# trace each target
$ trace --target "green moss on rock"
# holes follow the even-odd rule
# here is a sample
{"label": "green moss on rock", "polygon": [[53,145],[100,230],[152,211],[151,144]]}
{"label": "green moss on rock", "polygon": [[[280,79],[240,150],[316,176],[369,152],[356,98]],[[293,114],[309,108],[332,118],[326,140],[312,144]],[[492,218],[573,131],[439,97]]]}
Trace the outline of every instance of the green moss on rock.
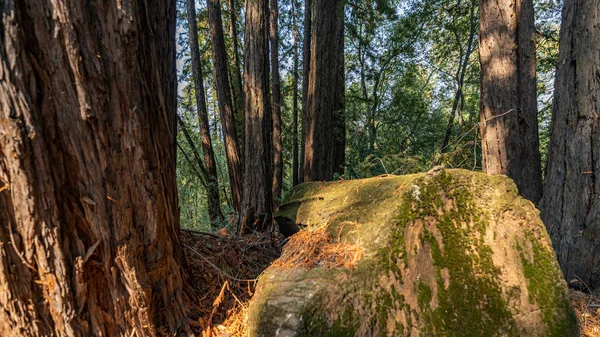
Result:
{"label": "green moss on rock", "polygon": [[577,323],[569,306],[566,289],[544,228],[533,205],[518,196],[516,188],[509,178],[460,170],[443,170],[439,173],[381,177],[351,181],[303,184],[294,189],[281,205],[279,215],[312,228],[324,226],[333,238],[361,246],[366,252],[354,269],[317,267],[311,270],[285,269],[270,269],[262,276],[249,316],[250,336],[275,336],[289,330],[298,336],[577,336]]}

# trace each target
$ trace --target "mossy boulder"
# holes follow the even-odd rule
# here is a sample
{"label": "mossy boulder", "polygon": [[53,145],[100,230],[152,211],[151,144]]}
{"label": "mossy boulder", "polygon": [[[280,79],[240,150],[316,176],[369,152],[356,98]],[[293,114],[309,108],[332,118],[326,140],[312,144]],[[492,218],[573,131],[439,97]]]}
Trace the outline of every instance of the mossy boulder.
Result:
{"label": "mossy boulder", "polygon": [[292,220],[302,228],[284,248],[282,257],[261,275],[248,315],[249,336],[562,336],[578,336],[577,321],[570,306],[567,291],[547,234],[534,205],[519,196],[513,182],[505,176],[493,176],[462,170],[443,170],[434,172],[402,176],[384,176],[361,180],[301,184],[282,202],[278,216]]}

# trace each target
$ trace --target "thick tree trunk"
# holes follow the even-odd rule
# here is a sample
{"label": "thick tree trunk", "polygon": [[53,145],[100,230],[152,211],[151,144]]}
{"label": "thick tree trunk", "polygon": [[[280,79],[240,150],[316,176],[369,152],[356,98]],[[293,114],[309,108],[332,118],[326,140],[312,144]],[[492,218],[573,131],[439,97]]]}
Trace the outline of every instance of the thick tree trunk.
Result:
{"label": "thick tree trunk", "polygon": [[281,106],[280,77],[279,69],[278,32],[278,0],[270,0],[270,28],[269,32],[270,36],[271,73],[271,83],[273,126],[273,179],[272,190],[275,201],[281,196],[283,169],[282,146]]}
{"label": "thick tree trunk", "polygon": [[[237,16],[238,12],[235,5],[235,0],[229,0],[230,20],[230,35],[232,43],[233,66],[230,72],[233,96],[234,99],[236,119],[236,128],[238,132],[239,139],[244,139],[244,117],[243,115],[244,111],[243,104],[244,100],[243,95],[241,71],[241,64],[239,54],[239,46],[237,28]],[[239,149],[243,154],[243,147]]]}
{"label": "thick tree trunk", "polygon": [[239,214],[241,210],[243,164],[238,145],[238,138],[228,75],[225,44],[220,5],[218,0],[207,0],[207,5],[209,17],[209,26],[215,77],[215,82],[225,144],[231,190],[234,207]]}
{"label": "thick tree trunk", "polygon": [[484,172],[491,174],[506,174],[514,180],[523,196],[534,202],[538,202],[541,196],[542,187],[538,132],[535,68],[535,32],[532,0],[480,0],[480,39],[479,48],[481,68],[481,106],[482,168]]}
{"label": "thick tree trunk", "polygon": [[308,110],[308,91],[311,56],[312,23],[312,0],[305,0],[304,15],[303,40],[303,54],[302,58],[303,66],[302,93],[302,133],[299,174],[299,183],[304,182],[304,164],[305,150],[306,126]]}
{"label": "thick tree trunk", "polygon": [[269,99],[269,56],[268,39],[269,9],[267,0],[247,0],[246,12],[245,45],[244,65],[245,127],[245,160],[244,185],[240,232],[247,230],[265,230],[271,227],[272,219],[272,184],[273,180],[272,169],[272,117]]}
{"label": "thick tree trunk", "polygon": [[340,166],[343,171],[343,156],[345,141],[344,120],[343,113],[344,107],[343,36],[343,13],[344,1],[338,0],[316,0],[315,5],[315,22],[312,39],[312,45],[307,102],[307,113],[305,117],[304,144],[304,181],[332,180],[334,173],[340,173]]}
{"label": "thick tree trunk", "polygon": [[540,204],[542,217],[552,238],[553,244],[563,271],[568,281],[579,278],[593,289],[600,289],[600,209],[600,183],[596,175],[600,174],[600,128],[598,124],[600,109],[600,0],[568,0],[564,3],[560,36],[559,61],[556,75],[551,138],[549,148],[547,172],[544,187],[544,194]]}
{"label": "thick tree trunk", "polygon": [[180,266],[182,256],[178,237],[179,227],[175,164],[176,102],[175,52],[175,1],[109,1],[94,7],[85,1],[54,2],[21,0],[1,2],[0,11],[0,201],[0,331],[3,336],[148,336],[174,334],[187,326],[188,312]]}
{"label": "thick tree trunk", "polygon": [[298,135],[298,87],[299,65],[298,37],[298,29],[296,21],[296,0],[292,0],[292,9],[293,43],[293,67],[292,74],[293,78],[292,82],[293,118],[293,149],[292,153],[293,157],[292,162],[292,181],[294,186],[299,184],[299,180]]}
{"label": "thick tree trunk", "polygon": [[333,94],[333,100],[335,104],[333,112],[333,126],[334,146],[333,173],[340,175],[344,174],[345,158],[346,136],[345,109],[345,85],[344,30],[344,1],[338,5],[338,21],[336,27],[336,39],[334,42],[337,50],[336,54],[337,58],[335,71],[338,72],[334,75],[336,83]]}
{"label": "thick tree trunk", "polygon": [[207,110],[204,84],[199,51],[197,26],[195,4],[195,0],[186,0],[187,8],[188,28],[190,48],[191,52],[192,68],[198,119],[201,140],[204,157],[204,164],[208,173],[207,190],[208,213],[212,224],[223,218],[220,201],[217,172],[210,132]]}

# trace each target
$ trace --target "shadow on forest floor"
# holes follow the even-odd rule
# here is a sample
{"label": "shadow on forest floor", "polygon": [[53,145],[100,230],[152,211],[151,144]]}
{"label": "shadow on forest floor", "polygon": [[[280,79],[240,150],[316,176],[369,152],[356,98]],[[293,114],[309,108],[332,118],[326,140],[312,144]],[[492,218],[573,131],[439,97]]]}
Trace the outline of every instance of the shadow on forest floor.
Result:
{"label": "shadow on forest floor", "polygon": [[246,325],[246,317],[249,301],[254,293],[257,277],[281,254],[281,247],[285,239],[280,233],[250,234],[239,237],[230,235],[225,232],[210,233],[182,230],[181,237],[186,263],[186,271],[189,278],[188,283],[192,289],[187,289],[187,293],[193,297],[191,302],[195,305],[190,316],[195,318],[190,324],[198,335],[204,337],[220,337],[247,336]]}

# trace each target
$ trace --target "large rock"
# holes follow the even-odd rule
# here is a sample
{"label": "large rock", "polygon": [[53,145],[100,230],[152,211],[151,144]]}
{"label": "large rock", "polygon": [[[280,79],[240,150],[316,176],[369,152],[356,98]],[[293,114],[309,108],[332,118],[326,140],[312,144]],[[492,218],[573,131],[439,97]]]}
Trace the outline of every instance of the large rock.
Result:
{"label": "large rock", "polygon": [[559,270],[548,236],[533,204],[518,196],[514,183],[508,178],[461,170],[443,170],[435,172],[403,176],[385,176],[362,180],[302,184],[294,189],[280,207],[279,217],[291,220],[305,229],[291,237],[280,258],[261,277],[248,316],[249,336],[578,336],[577,322],[569,303],[566,285]]}

